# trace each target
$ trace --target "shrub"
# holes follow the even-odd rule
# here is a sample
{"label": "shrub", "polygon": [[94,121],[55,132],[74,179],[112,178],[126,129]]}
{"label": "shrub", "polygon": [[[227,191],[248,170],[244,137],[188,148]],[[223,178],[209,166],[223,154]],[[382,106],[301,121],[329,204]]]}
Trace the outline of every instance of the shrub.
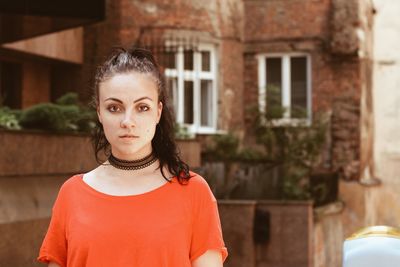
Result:
{"label": "shrub", "polygon": [[3,106],[5,107],[0,107],[0,128],[11,129],[18,130],[16,129],[21,129],[21,127],[18,120],[18,116],[19,116],[18,112],[16,112],[7,107]]}
{"label": "shrub", "polygon": [[80,114],[77,116],[73,122],[77,125],[78,130],[84,132],[89,132],[94,128],[96,124],[95,122],[97,118],[97,115],[95,110],[91,108],[81,108],[80,110]]}
{"label": "shrub", "polygon": [[319,160],[325,140],[327,128],[327,124],[321,114],[315,114],[315,117],[311,125],[287,125],[275,126],[274,120],[262,114],[258,114],[255,127],[258,142],[264,146],[268,160],[284,166],[283,171],[284,187],[283,189],[284,197],[288,199],[307,199],[311,196],[310,191],[309,178],[314,168],[318,164]]}
{"label": "shrub", "polygon": [[227,160],[231,160],[237,158],[238,153],[237,153],[239,142],[238,138],[231,133],[227,133],[229,134],[219,135],[214,135],[213,138],[213,146],[211,147],[206,148],[203,152],[203,157],[204,157],[209,160],[215,160],[219,161],[220,160],[224,161]]}
{"label": "shrub", "polygon": [[21,127],[28,129],[35,129],[53,131],[72,131],[89,132],[95,127],[96,112],[91,108],[84,107],[79,101],[78,94],[73,91],[62,96],[56,100],[56,104],[52,103],[44,103],[38,104],[24,110],[15,112],[15,116],[19,120]]}
{"label": "shrub", "polygon": [[80,104],[78,94],[74,92],[71,92],[67,93],[56,100],[56,104],[61,105],[75,105],[79,106]]}
{"label": "shrub", "polygon": [[52,103],[42,103],[23,110],[21,115],[20,122],[21,126],[28,129],[42,129],[56,131],[61,131],[67,129],[67,122],[64,121],[64,116],[63,111],[60,106]]}
{"label": "shrub", "polygon": [[194,138],[194,135],[191,133],[189,131],[187,127],[178,123],[175,123],[174,126],[174,132],[175,138],[182,139],[190,139]]}
{"label": "shrub", "polygon": [[215,147],[214,148],[214,153],[216,153],[216,156],[222,158],[228,159],[232,159],[236,157],[237,155],[238,150],[239,140],[236,136],[231,133],[229,133],[225,135],[215,135],[214,138]]}

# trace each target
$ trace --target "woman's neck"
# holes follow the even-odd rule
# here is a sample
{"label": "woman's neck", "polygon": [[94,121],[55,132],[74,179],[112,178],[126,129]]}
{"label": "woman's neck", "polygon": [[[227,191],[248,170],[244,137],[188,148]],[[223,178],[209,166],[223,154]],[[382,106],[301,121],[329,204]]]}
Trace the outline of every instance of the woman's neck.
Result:
{"label": "woman's neck", "polygon": [[158,159],[156,157],[152,152],[144,157],[136,160],[130,160],[132,161],[116,158],[112,153],[108,158],[108,162],[114,167],[118,169],[127,170],[139,170],[147,167],[150,166]]}
{"label": "woman's neck", "polygon": [[107,159],[102,165],[101,172],[107,177],[114,180],[136,180],[147,179],[145,178],[152,175],[156,175],[156,174],[161,171],[158,169],[159,163],[158,159],[152,164],[144,168],[135,170],[127,170],[115,168],[115,167],[111,165],[109,161]]}

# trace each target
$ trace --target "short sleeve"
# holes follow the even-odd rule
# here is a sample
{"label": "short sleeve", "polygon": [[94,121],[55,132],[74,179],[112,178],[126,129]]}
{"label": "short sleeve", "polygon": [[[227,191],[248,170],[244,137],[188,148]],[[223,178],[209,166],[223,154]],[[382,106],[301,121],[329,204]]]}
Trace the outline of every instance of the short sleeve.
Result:
{"label": "short sleeve", "polygon": [[52,214],[49,226],[41,247],[39,253],[37,260],[44,263],[54,262],[62,267],[66,267],[67,257],[67,243],[65,227],[65,213],[66,211],[64,206],[63,200],[61,196],[62,194],[61,189],[52,208]]}
{"label": "short sleeve", "polygon": [[202,255],[208,250],[216,250],[221,252],[223,263],[229,254],[223,240],[220,220],[218,210],[217,201],[204,178],[197,176],[196,186],[194,195],[196,195],[193,212],[193,223],[190,253],[190,261],[193,261],[197,258]]}

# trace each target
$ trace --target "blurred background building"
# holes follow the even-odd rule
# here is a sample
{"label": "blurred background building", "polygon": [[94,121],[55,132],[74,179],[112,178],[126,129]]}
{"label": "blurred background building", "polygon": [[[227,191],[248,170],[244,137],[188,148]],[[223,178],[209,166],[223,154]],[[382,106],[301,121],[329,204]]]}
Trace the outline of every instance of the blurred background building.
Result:
{"label": "blurred background building", "polygon": [[[191,153],[184,154],[193,165],[206,174],[214,167],[203,160],[200,165],[200,145],[203,152],[215,141],[213,137],[230,134],[237,138],[237,149],[251,148],[255,151],[263,150],[253,123],[257,114],[267,114],[275,127],[308,127],[322,115],[327,123],[321,154],[312,167],[314,173],[330,175],[316,175],[316,184],[310,183],[312,196],[284,199],[275,186],[266,188],[268,198],[254,193],[218,194],[238,180],[246,178],[253,187],[262,187],[259,179],[250,180],[249,176],[265,176],[259,167],[240,166],[217,172],[226,180],[209,182],[218,198],[224,234],[230,254],[226,266],[341,266],[341,252],[343,239],[361,227],[376,224],[398,225],[399,215],[399,182],[400,138],[397,133],[400,127],[400,80],[398,46],[400,33],[400,4],[393,0],[313,0],[269,1],[251,0],[203,1],[181,0],[168,1],[158,0],[69,1],[64,3],[31,0],[0,4],[0,104],[15,109],[25,109],[40,103],[54,101],[67,92],[77,92],[82,103],[90,101],[95,67],[117,46],[129,47],[138,46],[150,49],[156,56],[164,72],[177,122],[186,128],[189,135],[196,136],[196,149],[184,142]],[[0,133],[0,143],[4,148],[0,153],[0,233],[4,237],[0,244],[0,266],[35,266],[34,259],[47,226],[52,204],[60,184],[71,174],[87,171],[95,165],[93,159],[83,156],[91,154],[86,137],[14,132],[3,129]],[[315,192],[322,177],[332,177],[322,186],[328,200],[317,202]],[[276,109],[282,112],[269,117]]]}

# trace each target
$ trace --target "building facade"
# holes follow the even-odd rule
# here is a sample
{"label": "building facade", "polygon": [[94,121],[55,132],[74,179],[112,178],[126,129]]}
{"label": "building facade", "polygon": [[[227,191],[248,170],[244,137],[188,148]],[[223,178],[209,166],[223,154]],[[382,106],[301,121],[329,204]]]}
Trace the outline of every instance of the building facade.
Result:
{"label": "building facade", "polygon": [[170,0],[110,0],[105,2],[105,19],[94,24],[71,28],[62,32],[47,31],[45,36],[24,36],[25,40],[3,39],[0,51],[1,90],[5,104],[18,108],[24,108],[34,104],[55,99],[67,91],[78,91],[83,99],[88,101],[93,84],[93,75],[97,65],[104,60],[114,46],[130,47],[135,46],[145,47],[153,51],[164,71],[177,122],[184,125],[205,144],[212,135],[231,132],[239,137],[243,146],[255,146],[255,141],[252,123],[254,108],[260,112],[269,112],[280,107],[285,111],[274,119],[284,125],[309,124],[322,113],[329,118],[328,144],[325,168],[340,172],[339,191],[340,202],[318,210],[314,219],[314,266],[337,266],[341,264],[341,246],[344,238],[361,227],[373,224],[397,225],[398,201],[397,191],[398,152],[393,144],[397,144],[397,81],[394,74],[398,68],[396,52],[396,12],[399,7],[388,0],[236,0],[216,1]]}

